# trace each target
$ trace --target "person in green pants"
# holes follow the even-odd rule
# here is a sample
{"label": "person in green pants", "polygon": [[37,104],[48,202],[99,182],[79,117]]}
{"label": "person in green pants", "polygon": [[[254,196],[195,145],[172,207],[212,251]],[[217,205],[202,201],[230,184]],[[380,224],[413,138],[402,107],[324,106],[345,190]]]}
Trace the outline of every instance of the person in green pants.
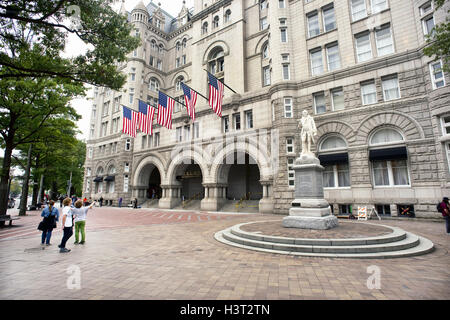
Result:
{"label": "person in green pants", "polygon": [[[84,244],[85,242],[85,227],[87,212],[90,209],[95,205],[95,202],[88,206],[83,207],[83,201],[79,200],[75,202],[75,208],[72,208],[72,212],[74,217],[76,218],[74,219],[75,225],[75,240],[74,244]],[[81,241],[79,241],[79,233],[81,233]]]}

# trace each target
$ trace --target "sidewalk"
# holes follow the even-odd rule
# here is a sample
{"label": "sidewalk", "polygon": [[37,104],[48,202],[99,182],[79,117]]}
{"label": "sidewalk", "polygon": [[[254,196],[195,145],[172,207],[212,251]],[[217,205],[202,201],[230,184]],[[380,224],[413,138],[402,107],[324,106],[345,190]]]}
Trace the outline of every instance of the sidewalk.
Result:
{"label": "sidewalk", "polygon": [[[148,213],[136,211],[132,214],[137,216],[133,223],[121,224],[111,219],[110,223],[114,228],[93,228],[87,232],[86,244],[75,246],[73,236],[66,246],[73,250],[68,254],[60,254],[57,247],[61,234],[52,237],[53,245],[42,250],[39,245],[40,236],[37,231],[35,235],[1,241],[0,264],[2,275],[0,282],[0,299],[244,299],[448,299],[450,292],[450,258],[448,254],[450,247],[450,236],[446,235],[444,223],[390,220],[378,222],[386,225],[397,226],[432,240],[437,250],[432,253],[414,258],[375,260],[308,258],[263,253],[236,248],[217,242],[213,237],[215,232],[238,223],[249,221],[282,219],[280,215],[236,215],[231,218],[213,219],[208,213],[209,219],[187,219],[182,223],[166,223],[161,220],[151,222]],[[380,268],[381,288],[369,290],[367,286],[367,268],[373,265]],[[69,289],[67,283],[73,279],[75,269],[80,271],[80,289]],[[132,219],[123,210],[122,219]],[[104,215],[110,214],[114,217],[113,211],[105,211]],[[87,222],[94,225],[94,213],[91,221]]]}

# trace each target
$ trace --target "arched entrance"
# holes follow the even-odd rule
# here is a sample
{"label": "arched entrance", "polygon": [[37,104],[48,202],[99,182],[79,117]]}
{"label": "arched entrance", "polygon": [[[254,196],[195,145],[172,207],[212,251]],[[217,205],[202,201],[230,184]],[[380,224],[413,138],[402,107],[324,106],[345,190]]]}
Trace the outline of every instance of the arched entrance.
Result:
{"label": "arched entrance", "polygon": [[158,207],[158,200],[162,197],[161,180],[161,174],[157,166],[152,163],[146,163],[138,173],[137,185],[134,187],[137,192],[138,203],[144,207]]}
{"label": "arched entrance", "polygon": [[228,185],[226,195],[226,200],[238,200],[242,199],[249,200],[260,200],[263,195],[263,189],[260,181],[260,175],[259,168],[255,161],[246,153],[244,154],[235,152],[234,155],[233,164],[224,164],[222,168],[224,178],[226,175],[226,182]]}
{"label": "arched entrance", "polygon": [[162,196],[161,180],[161,176],[159,170],[155,167],[154,167],[150,174],[148,185],[147,194],[147,198],[150,199],[160,199]]}
{"label": "arched entrance", "polygon": [[181,182],[181,195],[183,200],[195,199],[200,200],[204,198],[204,188],[202,184],[203,177],[202,172],[200,166],[192,161],[193,162],[189,165],[181,167],[177,172],[181,175],[177,175],[176,179]]}

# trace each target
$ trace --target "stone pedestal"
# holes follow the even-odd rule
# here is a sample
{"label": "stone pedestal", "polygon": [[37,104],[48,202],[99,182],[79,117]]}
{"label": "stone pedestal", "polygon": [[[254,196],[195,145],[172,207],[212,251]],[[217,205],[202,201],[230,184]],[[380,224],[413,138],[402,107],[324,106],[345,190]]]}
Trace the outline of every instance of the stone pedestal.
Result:
{"label": "stone pedestal", "polygon": [[303,155],[295,160],[294,166],[295,176],[295,198],[289,211],[289,215],[283,219],[282,225],[285,227],[290,227],[306,229],[329,229],[337,226],[338,222],[337,218],[331,214],[331,210],[328,203],[324,198],[323,187],[323,178],[322,173],[324,169],[320,164],[320,161],[312,154],[310,155]]}

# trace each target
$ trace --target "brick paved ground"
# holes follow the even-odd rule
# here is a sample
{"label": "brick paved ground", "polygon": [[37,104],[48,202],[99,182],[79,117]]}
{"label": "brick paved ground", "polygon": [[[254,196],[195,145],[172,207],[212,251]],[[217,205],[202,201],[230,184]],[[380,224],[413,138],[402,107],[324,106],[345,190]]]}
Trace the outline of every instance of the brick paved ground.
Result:
{"label": "brick paved ground", "polygon": [[[444,223],[408,221],[381,221],[382,224],[397,226],[430,239],[435,243],[436,249],[433,253],[418,257],[395,259],[375,259],[365,260],[298,257],[286,255],[269,254],[236,248],[217,242],[213,237],[214,232],[241,222],[263,220],[282,220],[278,215],[225,215],[213,214],[102,208],[92,212],[88,219],[87,243],[83,246],[75,246],[69,239],[68,246],[72,251],[67,254],[60,254],[55,246],[62,236],[58,233],[53,240],[54,245],[43,250],[39,249],[39,232],[30,230],[28,235],[19,235],[20,228],[35,228],[40,218],[36,216],[26,217],[16,224],[15,234],[0,240],[0,269],[2,273],[0,280],[0,299],[238,299],[448,299],[450,292],[450,259],[448,253],[450,246],[450,236],[445,234]],[[377,265],[381,272],[381,289],[367,289],[367,266]],[[81,290],[67,289],[68,268],[73,265],[79,267],[81,272]],[[0,236],[12,231],[2,229]]]}

